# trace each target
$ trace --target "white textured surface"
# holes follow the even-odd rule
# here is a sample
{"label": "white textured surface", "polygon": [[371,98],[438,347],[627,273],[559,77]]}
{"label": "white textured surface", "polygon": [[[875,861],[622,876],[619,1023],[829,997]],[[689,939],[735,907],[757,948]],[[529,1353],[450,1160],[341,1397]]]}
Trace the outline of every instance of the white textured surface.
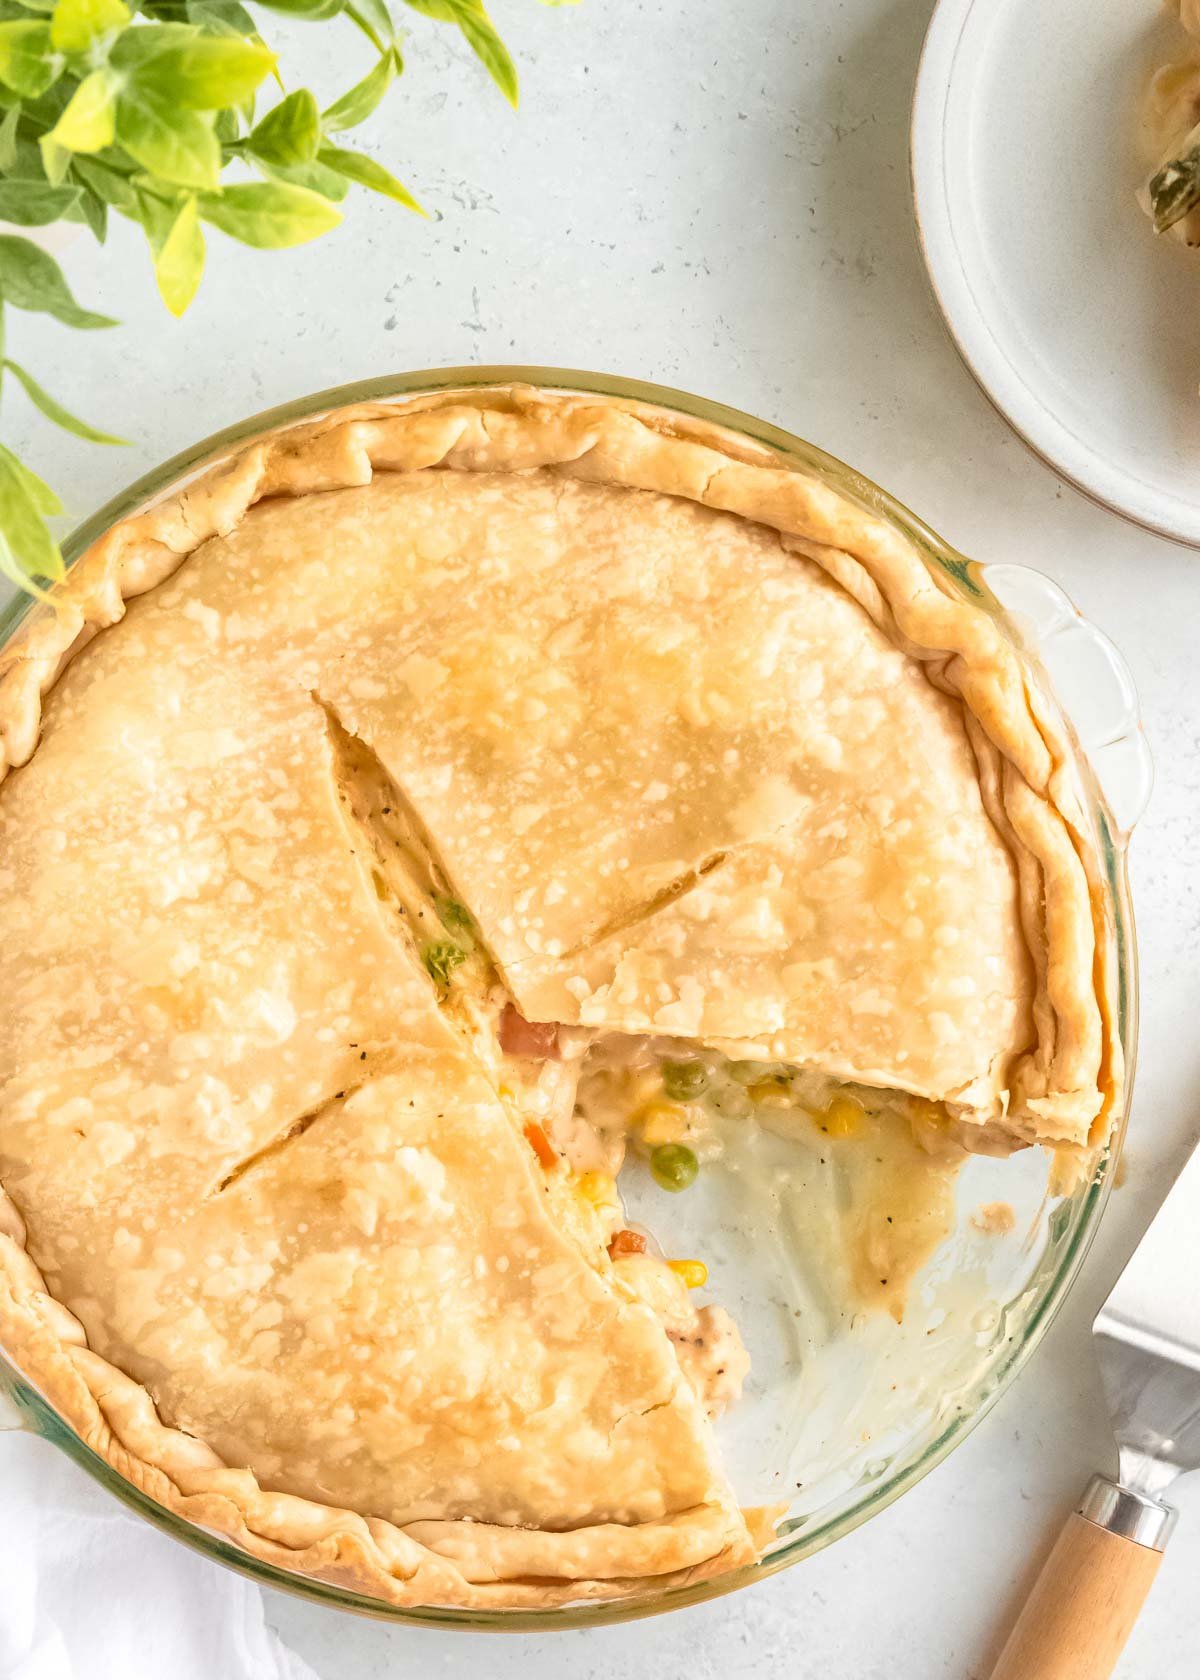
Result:
{"label": "white textured surface", "polygon": [[[121,231],[96,265],[84,240],[64,260],[82,301],[122,316],[122,330],[83,337],[29,317],[10,321],[10,344],[66,402],[139,443],[125,454],[92,449],[30,423],[15,396],[4,429],[84,512],[163,456],[244,413],[326,385],[391,370],[472,360],[541,362],[609,369],[690,387],[778,421],[855,463],[980,559],[1024,561],[1051,571],[1124,650],[1135,671],[1156,750],[1159,786],[1134,850],[1144,989],[1143,1043],[1128,1173],[1072,1300],[1017,1386],[948,1462],[873,1524],[814,1560],[751,1591],[663,1621],[557,1637],[438,1635],[371,1625],[271,1594],[267,1613],[326,1680],[415,1673],[508,1680],[584,1677],[712,1680],[787,1673],[791,1680],[985,1680],[989,1657],[1059,1519],[1109,1449],[1085,1327],[1200,1128],[1200,680],[1200,558],[1123,525],[1064,488],[1007,433],[957,362],[928,295],[912,232],[906,171],[906,111],[929,0],[747,0],[735,7],[590,1],[567,11],[497,0],[495,10],[523,68],[524,111],[515,119],[473,69],[416,23],[405,81],[367,134],[442,218],[427,226],[378,200],[353,202],[347,226],[328,240],[292,255],[248,255],[214,239],[210,274],[188,319],[174,324],[159,306],[138,241]],[[1200,1573],[1200,1494],[1184,1490],[1185,1516],[1119,1679],[1193,1680],[1200,1666],[1194,1585]],[[361,60],[348,30],[341,79]]]}

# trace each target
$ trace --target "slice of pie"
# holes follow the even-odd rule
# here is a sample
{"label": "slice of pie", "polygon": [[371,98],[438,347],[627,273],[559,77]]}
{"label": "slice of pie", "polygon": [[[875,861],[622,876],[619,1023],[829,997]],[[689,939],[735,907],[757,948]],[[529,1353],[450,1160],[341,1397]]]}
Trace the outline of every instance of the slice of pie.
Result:
{"label": "slice of pie", "polygon": [[745,1365],[733,1328],[624,1224],[584,1092],[667,1054],[770,1066],[779,1085],[893,1094],[929,1132],[990,1153],[1038,1142],[1080,1158],[1105,1140],[1121,1084],[1097,860],[1064,742],[987,606],[950,587],[893,527],[743,440],[651,410],[518,388],[343,411],[262,441],[102,539],[0,658],[0,1184],[0,1343],[95,1450],[157,1500],[264,1558],[402,1604],[514,1606],[646,1591],[749,1562],[759,1542],[721,1471],[709,1425]]}

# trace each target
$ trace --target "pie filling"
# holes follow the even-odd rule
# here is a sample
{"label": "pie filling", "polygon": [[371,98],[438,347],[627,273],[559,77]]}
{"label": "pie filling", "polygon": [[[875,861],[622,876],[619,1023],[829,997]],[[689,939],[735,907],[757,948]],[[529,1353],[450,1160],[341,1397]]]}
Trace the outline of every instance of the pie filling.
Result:
{"label": "pie filling", "polygon": [[[847,1209],[841,1226],[852,1282],[863,1307],[884,1307],[900,1319],[911,1281],[952,1226],[951,1179],[966,1155],[943,1105],[889,1090],[846,1084],[820,1071],[737,1057],[692,1042],[528,1020],[520,1013],[413,805],[368,746],[345,728],[333,707],[324,705],[353,848],[365,861],[373,891],[431,981],[444,1017],[480,1064],[546,1173],[562,1175],[581,1204],[592,1260],[605,1248],[620,1285],[649,1305],[669,1335],[683,1371],[711,1420],[739,1398],[751,1364],[731,1315],[721,1305],[692,1306],[687,1291],[705,1286],[709,1273],[702,1258],[666,1258],[654,1234],[627,1224],[618,1179],[630,1144],[663,1191],[682,1192],[723,1152],[717,1122],[758,1123],[781,1133],[811,1126],[835,1149],[846,1139],[874,1152],[880,1171]],[[597,931],[588,942],[597,945],[678,899],[724,860],[719,853],[643,905]]]}
{"label": "pie filling", "polygon": [[745,441],[608,403],[517,390],[346,411],[258,445],[108,534],[0,660],[0,1341],[84,1440],[152,1498],[269,1561],[403,1605],[540,1606],[686,1584],[750,1562],[770,1540],[770,1522],[739,1508],[709,1422],[737,1400],[749,1363],[732,1315],[697,1292],[722,1286],[719,1242],[671,1237],[758,1128],[796,1140],[836,1187],[838,1263],[871,1323],[892,1333],[916,1274],[952,1224],[955,1174],[964,1155],[1043,1145],[1083,1171],[1104,1145],[1122,1093],[1111,934],[1098,862],[1065,743],[992,617],[944,582],[897,530]]}
{"label": "pie filling", "polygon": [[[564,1173],[578,1202],[594,1260],[606,1249],[618,1286],[648,1304],[673,1342],[680,1366],[711,1420],[739,1397],[750,1362],[731,1316],[717,1304],[695,1308],[687,1292],[707,1282],[707,1267],[696,1259],[666,1260],[648,1235],[628,1228],[616,1182],[630,1128],[636,1124],[642,1142],[656,1141],[650,1165],[666,1188],[683,1190],[699,1169],[691,1142],[699,1112],[668,1101],[654,1043],[621,1044],[583,1028],[527,1021],[515,1007],[467,909],[455,894],[413,807],[366,746],[344,729],[332,708],[325,708],[341,776],[340,800],[364,848],[372,886],[382,905],[395,912],[402,936],[430,977],[445,1017],[491,1080],[546,1173]],[[705,1062],[667,1063],[667,1084],[676,1095],[682,1080],[696,1098],[712,1077]],[[650,1112],[645,1099],[657,1085],[660,1099]]]}

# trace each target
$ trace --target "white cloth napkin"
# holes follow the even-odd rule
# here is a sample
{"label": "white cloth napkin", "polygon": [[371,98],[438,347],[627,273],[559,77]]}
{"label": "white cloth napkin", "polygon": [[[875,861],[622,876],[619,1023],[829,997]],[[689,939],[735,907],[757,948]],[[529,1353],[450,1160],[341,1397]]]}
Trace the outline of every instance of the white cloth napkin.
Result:
{"label": "white cloth napkin", "polygon": [[128,1512],[55,1447],[22,1433],[0,1433],[0,1680],[318,1680],[307,1664],[285,1648],[265,1623],[262,1593],[254,1583],[196,1554]]}

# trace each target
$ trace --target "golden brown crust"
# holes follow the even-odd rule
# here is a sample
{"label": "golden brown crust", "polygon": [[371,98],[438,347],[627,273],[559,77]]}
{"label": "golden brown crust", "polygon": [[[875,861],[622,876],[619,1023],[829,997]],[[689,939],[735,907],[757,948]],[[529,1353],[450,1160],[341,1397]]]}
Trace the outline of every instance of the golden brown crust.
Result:
{"label": "golden brown crust", "polygon": [[211,1448],[190,1434],[164,1426],[145,1387],[87,1348],[82,1325],[45,1291],[43,1279],[15,1236],[22,1224],[10,1199],[0,1190],[0,1343],[90,1449],[143,1493],[186,1520],[234,1540],[250,1555],[284,1569],[313,1576],[393,1604],[483,1608],[520,1608],[623,1596],[649,1577],[665,1590],[750,1562],[755,1551],[737,1509],[721,1499],[637,1524],[592,1524],[571,1533],[453,1521],[417,1521],[402,1526],[289,1494],[265,1490],[250,1471],[228,1468]]}
{"label": "golden brown crust", "polygon": [[[1023,935],[1036,977],[1032,1006],[1036,1040],[1010,1071],[1007,1129],[1019,1138],[1078,1146],[1103,1137],[1121,1079],[1110,997],[1110,931],[1102,922],[1094,850],[1075,802],[1067,746],[1040,706],[1016,649],[984,610],[957,597],[895,528],[745,442],[616,403],[518,389],[344,410],[253,444],[148,511],[114,528],[80,560],[48,609],[36,609],[0,658],[0,776],[29,760],[37,746],[42,698],[80,647],[123,616],[126,601],[166,580],[202,543],[235,531],[250,508],[268,498],[367,485],[376,471],[518,472],[538,468],[572,479],[657,491],[775,529],[786,547],[820,566],[943,691],[962,702],[985,806],[1015,863]],[[599,1537],[613,1563],[613,1578],[599,1578],[561,1533],[547,1538],[535,1530],[424,1522],[401,1527],[262,1489],[248,1471],[228,1470],[208,1447],[160,1424],[147,1391],[87,1349],[79,1323],[50,1297],[23,1246],[16,1211],[1,1200],[0,1339],[89,1445],[143,1490],[183,1516],[228,1535],[258,1557],[397,1602],[515,1606],[621,1594],[632,1576],[656,1575],[668,1585],[734,1565],[751,1555],[744,1530],[719,1503]],[[461,1568],[464,1529],[472,1562]]]}
{"label": "golden brown crust", "polygon": [[0,658],[0,774],[28,760],[36,745],[41,699],[76,649],[123,614],[125,600],[158,584],[207,538],[233,530],[249,508],[266,497],[366,484],[376,470],[518,471],[545,466],[571,477],[666,492],[773,527],[788,545],[817,562],[918,660],[934,684],[963,699],[993,817],[1010,839],[1019,870],[1026,939],[1037,969],[1038,1044],[1013,1073],[1014,1125],[1031,1139],[1080,1143],[1104,1129],[1119,1073],[1107,986],[1095,983],[1110,930],[1098,925],[1089,878],[1091,848],[1062,797],[1070,782],[1068,745],[1040,712],[1017,649],[984,610],[949,594],[919,553],[895,528],[854,505],[829,487],[786,467],[732,457],[722,433],[705,442],[654,427],[620,404],[516,388],[398,406],[370,405],[344,410],[261,441],[152,509],[114,528],[81,559],[50,610],[35,611]]}

